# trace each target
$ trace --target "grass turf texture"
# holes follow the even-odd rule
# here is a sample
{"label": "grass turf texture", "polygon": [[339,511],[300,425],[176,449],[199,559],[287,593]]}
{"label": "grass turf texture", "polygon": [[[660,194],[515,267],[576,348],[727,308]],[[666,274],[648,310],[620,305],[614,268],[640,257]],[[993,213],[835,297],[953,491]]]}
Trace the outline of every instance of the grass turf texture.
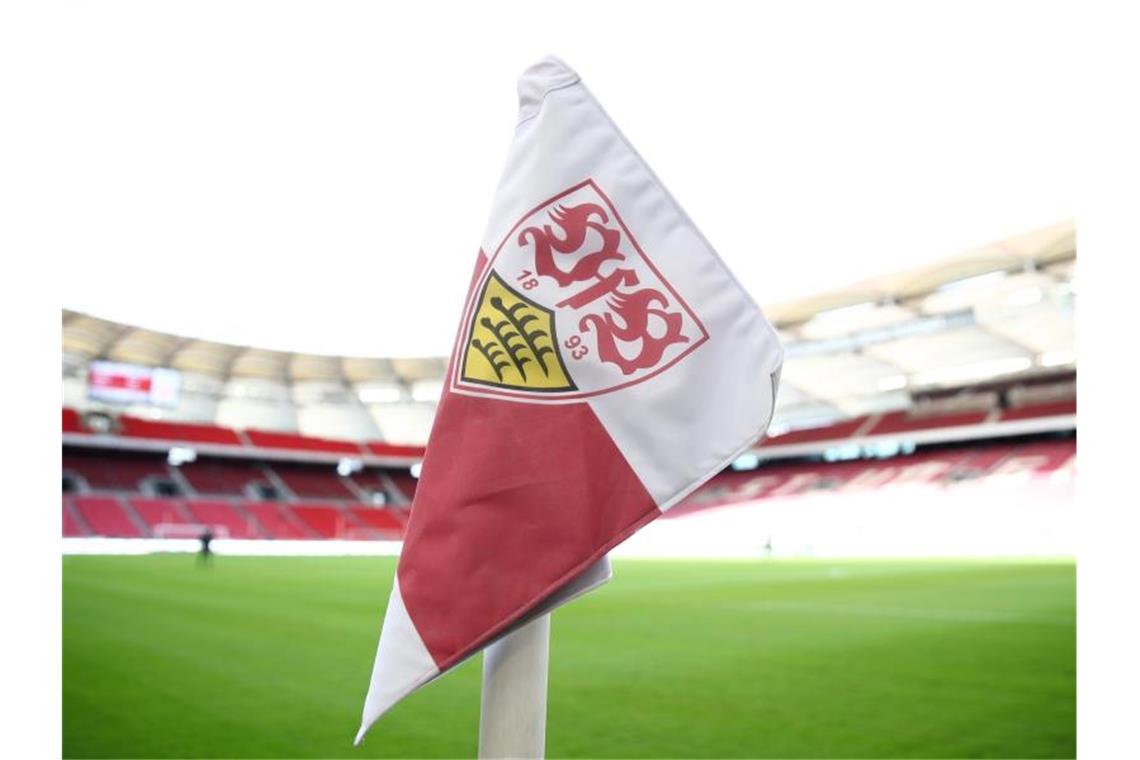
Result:
{"label": "grass turf texture", "polygon": [[[548,727],[548,756],[667,757],[1073,757],[1075,753],[1075,568],[1071,562],[829,561],[686,562],[619,561],[609,586],[554,613]],[[475,658],[407,699],[377,724],[361,749],[352,748],[394,562],[378,558],[220,558],[206,569],[184,554],[141,557],[64,557],[63,734],[64,757],[303,757],[474,756],[477,741],[481,659]]]}

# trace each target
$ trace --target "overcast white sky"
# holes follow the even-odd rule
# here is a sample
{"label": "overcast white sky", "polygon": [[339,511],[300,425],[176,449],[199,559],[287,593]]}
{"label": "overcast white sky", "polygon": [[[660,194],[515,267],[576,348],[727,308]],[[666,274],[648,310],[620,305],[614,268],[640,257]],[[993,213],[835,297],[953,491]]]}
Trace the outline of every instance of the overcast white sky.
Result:
{"label": "overcast white sky", "polygon": [[51,43],[36,50],[38,119],[26,139],[37,170],[25,199],[54,209],[40,224],[53,249],[67,252],[58,279],[64,307],[161,330],[229,342],[316,353],[367,355],[440,355],[448,352],[468,278],[515,119],[515,78],[530,62],[554,52],[573,66],[761,304],[785,301],[954,253],[1074,216],[1073,82],[1066,50],[1071,18],[1035,4],[749,4],[747,13],[709,1],[676,6],[659,3],[198,3],[189,4],[109,3],[74,5],[50,18]]}

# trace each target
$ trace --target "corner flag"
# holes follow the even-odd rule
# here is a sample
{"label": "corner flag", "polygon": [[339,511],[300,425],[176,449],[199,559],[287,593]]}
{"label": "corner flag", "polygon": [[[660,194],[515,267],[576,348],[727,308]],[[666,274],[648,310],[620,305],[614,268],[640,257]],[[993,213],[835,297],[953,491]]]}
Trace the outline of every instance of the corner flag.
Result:
{"label": "corner flag", "polygon": [[378,647],[357,744],[374,722],[400,699],[528,620],[608,580],[607,552],[642,526],[659,516],[757,442],[771,421],[783,351],[761,311],[571,69],[550,57],[526,70],[519,81],[520,117],[477,262],[429,443]]}

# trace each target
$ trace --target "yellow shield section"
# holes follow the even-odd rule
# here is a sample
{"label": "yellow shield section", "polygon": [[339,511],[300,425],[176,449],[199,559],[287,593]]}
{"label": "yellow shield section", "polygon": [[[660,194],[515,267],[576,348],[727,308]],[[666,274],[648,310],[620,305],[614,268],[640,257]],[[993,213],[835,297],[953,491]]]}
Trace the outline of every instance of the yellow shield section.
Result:
{"label": "yellow shield section", "polygon": [[469,382],[539,392],[555,392],[577,389],[564,366],[559,350],[552,312],[509,287],[493,270],[483,287],[472,320],[462,366],[462,379]]}

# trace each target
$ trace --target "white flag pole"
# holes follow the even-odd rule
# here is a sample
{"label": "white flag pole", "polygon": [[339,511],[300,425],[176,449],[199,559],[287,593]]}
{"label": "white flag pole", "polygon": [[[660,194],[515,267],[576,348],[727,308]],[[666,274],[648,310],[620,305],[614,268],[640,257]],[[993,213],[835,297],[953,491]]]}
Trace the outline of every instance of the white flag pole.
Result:
{"label": "white flag pole", "polygon": [[550,614],[543,614],[485,649],[483,657],[483,672],[479,745],[479,758],[543,758],[545,753],[546,704],[549,656]]}

